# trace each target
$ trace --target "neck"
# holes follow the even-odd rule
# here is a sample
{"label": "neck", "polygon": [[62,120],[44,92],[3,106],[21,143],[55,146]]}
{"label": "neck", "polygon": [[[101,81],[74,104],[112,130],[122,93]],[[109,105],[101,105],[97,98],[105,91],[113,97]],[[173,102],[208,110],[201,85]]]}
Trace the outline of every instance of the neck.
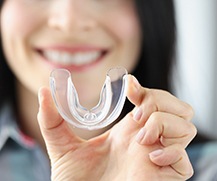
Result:
{"label": "neck", "polygon": [[41,134],[37,119],[37,115],[39,106],[37,96],[38,95],[33,93],[35,92],[30,91],[19,82],[18,81],[16,85],[17,97],[17,113],[19,118],[18,123],[21,129],[24,133],[32,138],[41,145],[41,147],[45,149],[45,146],[44,141]]}

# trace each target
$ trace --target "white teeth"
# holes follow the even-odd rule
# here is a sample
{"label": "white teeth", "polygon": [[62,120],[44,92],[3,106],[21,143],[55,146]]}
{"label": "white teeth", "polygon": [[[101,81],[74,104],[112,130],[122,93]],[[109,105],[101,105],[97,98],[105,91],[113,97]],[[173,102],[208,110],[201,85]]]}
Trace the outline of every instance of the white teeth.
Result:
{"label": "white teeth", "polygon": [[78,66],[93,62],[101,56],[101,52],[100,51],[76,53],[70,54],[70,53],[54,51],[44,51],[43,54],[46,59],[52,62],[64,65],[76,65]]}

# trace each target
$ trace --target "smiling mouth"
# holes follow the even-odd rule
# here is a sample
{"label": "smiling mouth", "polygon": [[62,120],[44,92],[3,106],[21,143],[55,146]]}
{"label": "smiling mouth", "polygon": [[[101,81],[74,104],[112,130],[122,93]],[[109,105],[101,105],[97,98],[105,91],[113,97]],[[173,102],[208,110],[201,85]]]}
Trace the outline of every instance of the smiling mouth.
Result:
{"label": "smiling mouth", "polygon": [[75,67],[82,67],[93,64],[97,62],[103,58],[107,53],[107,51],[103,50],[82,51],[80,52],[69,52],[54,50],[37,50],[37,51],[45,60],[54,65],[60,67],[70,67],[68,66]]}

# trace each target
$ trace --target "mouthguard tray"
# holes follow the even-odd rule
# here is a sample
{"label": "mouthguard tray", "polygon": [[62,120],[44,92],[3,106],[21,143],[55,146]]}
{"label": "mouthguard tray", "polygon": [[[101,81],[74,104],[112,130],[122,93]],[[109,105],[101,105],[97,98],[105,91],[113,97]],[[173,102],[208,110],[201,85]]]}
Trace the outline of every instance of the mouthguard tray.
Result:
{"label": "mouthguard tray", "polygon": [[116,67],[110,69],[107,73],[104,84],[101,90],[100,97],[98,104],[94,107],[90,109],[83,107],[79,102],[79,98],[75,87],[73,83],[73,76],[68,70],[64,69],[56,69],[51,72],[50,79],[50,85],[52,96],[59,113],[63,118],[65,120],[74,126],[83,129],[94,130],[103,128],[107,126],[116,120],[120,114],[123,108],[126,99],[127,79],[127,72],[125,68],[121,67]]}

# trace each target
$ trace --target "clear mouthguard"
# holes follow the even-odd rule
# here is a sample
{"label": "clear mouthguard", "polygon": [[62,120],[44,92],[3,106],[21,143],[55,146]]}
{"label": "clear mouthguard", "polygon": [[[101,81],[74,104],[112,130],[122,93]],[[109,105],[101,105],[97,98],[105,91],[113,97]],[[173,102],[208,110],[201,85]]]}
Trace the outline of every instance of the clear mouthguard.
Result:
{"label": "clear mouthguard", "polygon": [[80,128],[91,130],[99,129],[105,127],[113,122],[117,119],[121,112],[123,108],[126,97],[127,81],[127,72],[125,68],[120,67],[116,67],[110,69],[107,73],[105,81],[103,86],[101,90],[100,97],[98,104],[94,107],[90,109],[83,107],[79,102],[79,98],[75,87],[72,81],[71,74],[68,70],[64,69],[56,69],[51,72],[50,79],[50,86],[53,98],[59,113],[65,120],[74,126]]}

